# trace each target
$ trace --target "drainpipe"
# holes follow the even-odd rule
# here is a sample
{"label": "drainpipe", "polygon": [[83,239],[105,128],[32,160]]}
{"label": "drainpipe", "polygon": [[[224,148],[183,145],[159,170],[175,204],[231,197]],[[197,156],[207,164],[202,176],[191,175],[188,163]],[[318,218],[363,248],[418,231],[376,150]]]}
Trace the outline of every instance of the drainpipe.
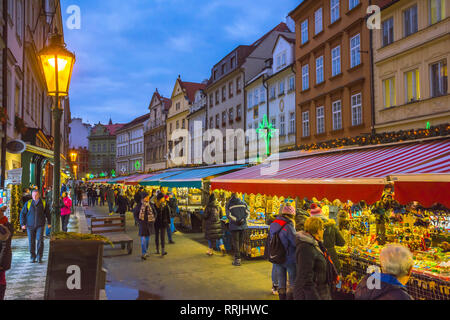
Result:
{"label": "drainpipe", "polygon": [[[3,100],[3,107],[5,108],[6,114],[8,114],[7,95],[7,79],[7,59],[8,43],[7,39],[8,16],[7,4],[7,0],[3,0],[3,17],[4,21],[3,32],[3,37],[4,45],[2,61],[3,73]],[[1,160],[0,165],[1,169],[0,178],[0,187],[3,188],[5,187],[6,165],[6,154],[7,132],[7,121],[2,126],[3,134],[1,144]]]}
{"label": "drainpipe", "polygon": [[[371,132],[373,134],[375,134],[375,102],[374,81],[374,65],[373,60],[374,62],[373,55],[373,31],[371,28],[369,31],[370,43],[370,47],[369,49],[370,53],[371,78],[370,76],[371,84],[371,127],[372,125]],[[369,0],[369,5],[371,5],[373,0]]]}

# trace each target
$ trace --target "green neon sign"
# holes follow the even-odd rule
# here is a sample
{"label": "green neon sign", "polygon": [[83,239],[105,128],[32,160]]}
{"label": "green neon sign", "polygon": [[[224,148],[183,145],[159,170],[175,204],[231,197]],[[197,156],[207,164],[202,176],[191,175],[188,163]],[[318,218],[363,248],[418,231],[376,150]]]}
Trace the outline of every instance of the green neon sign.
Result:
{"label": "green neon sign", "polygon": [[106,175],[106,174],[102,172],[100,175],[100,177],[105,177]]}
{"label": "green neon sign", "polygon": [[426,129],[429,130],[431,127],[431,125],[429,121],[428,121],[426,125]]}
{"label": "green neon sign", "polygon": [[91,179],[95,178],[94,177],[93,173],[92,175],[91,173],[89,177],[91,178],[89,179]]}
{"label": "green neon sign", "polygon": [[111,176],[114,177],[116,176],[116,173],[114,169],[112,170],[111,171]]}
{"label": "green neon sign", "polygon": [[139,161],[136,161],[135,164],[135,169],[138,170],[140,169],[141,165]]}
{"label": "green neon sign", "polygon": [[270,152],[270,141],[273,136],[276,129],[268,121],[267,115],[265,114],[262,121],[259,126],[260,127],[256,130],[260,137],[265,140],[266,148],[266,156],[269,156]]}

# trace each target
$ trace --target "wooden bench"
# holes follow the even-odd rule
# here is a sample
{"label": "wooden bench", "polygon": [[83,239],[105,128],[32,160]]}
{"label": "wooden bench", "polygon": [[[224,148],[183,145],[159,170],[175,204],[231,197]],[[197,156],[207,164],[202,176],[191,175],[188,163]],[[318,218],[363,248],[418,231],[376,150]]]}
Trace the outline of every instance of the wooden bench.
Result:
{"label": "wooden bench", "polygon": [[132,254],[133,246],[133,239],[126,234],[126,224],[124,216],[104,216],[100,217],[91,217],[90,222],[90,229],[92,234],[98,234],[102,235],[106,237],[114,244],[120,244],[122,249],[128,248],[127,249],[128,254]]}

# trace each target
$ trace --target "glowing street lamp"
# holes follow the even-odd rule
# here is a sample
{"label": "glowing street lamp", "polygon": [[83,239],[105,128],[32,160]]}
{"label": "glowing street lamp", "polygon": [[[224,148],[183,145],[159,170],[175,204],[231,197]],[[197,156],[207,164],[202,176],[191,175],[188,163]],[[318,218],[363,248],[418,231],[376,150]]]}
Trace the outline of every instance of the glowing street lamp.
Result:
{"label": "glowing street lamp", "polygon": [[74,151],[70,153],[70,157],[72,162],[76,162],[77,158],[77,152]]}
{"label": "glowing street lamp", "polygon": [[60,173],[60,148],[61,132],[60,132],[62,112],[60,97],[68,96],[71,77],[75,60],[75,55],[66,49],[62,36],[56,32],[50,36],[49,45],[43,48],[38,54],[45,79],[47,87],[48,95],[55,97],[55,102],[52,109],[54,136],[54,165],[53,188],[53,200],[52,225],[52,233],[59,232],[60,226],[59,211],[60,213],[60,202],[55,200],[59,199],[61,178]]}

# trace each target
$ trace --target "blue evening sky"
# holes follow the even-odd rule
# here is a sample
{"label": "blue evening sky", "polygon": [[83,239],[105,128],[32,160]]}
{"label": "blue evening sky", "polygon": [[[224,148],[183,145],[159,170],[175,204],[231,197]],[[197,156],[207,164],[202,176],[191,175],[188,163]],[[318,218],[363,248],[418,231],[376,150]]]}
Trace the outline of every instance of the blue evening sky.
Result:
{"label": "blue evening sky", "polygon": [[170,97],[176,78],[180,74],[183,81],[199,82],[210,77],[211,67],[238,45],[252,43],[279,23],[285,21],[287,14],[302,1],[295,0],[103,0],[61,0],[64,25],[69,15],[65,12],[70,5],[78,5],[81,10],[81,30],[70,30],[65,26],[65,41],[69,50],[74,51],[77,58],[72,79],[70,96],[72,117],[80,117],[92,124],[100,122],[106,123],[111,116],[114,123],[125,123],[148,112],[148,105],[156,87],[165,97]]}

